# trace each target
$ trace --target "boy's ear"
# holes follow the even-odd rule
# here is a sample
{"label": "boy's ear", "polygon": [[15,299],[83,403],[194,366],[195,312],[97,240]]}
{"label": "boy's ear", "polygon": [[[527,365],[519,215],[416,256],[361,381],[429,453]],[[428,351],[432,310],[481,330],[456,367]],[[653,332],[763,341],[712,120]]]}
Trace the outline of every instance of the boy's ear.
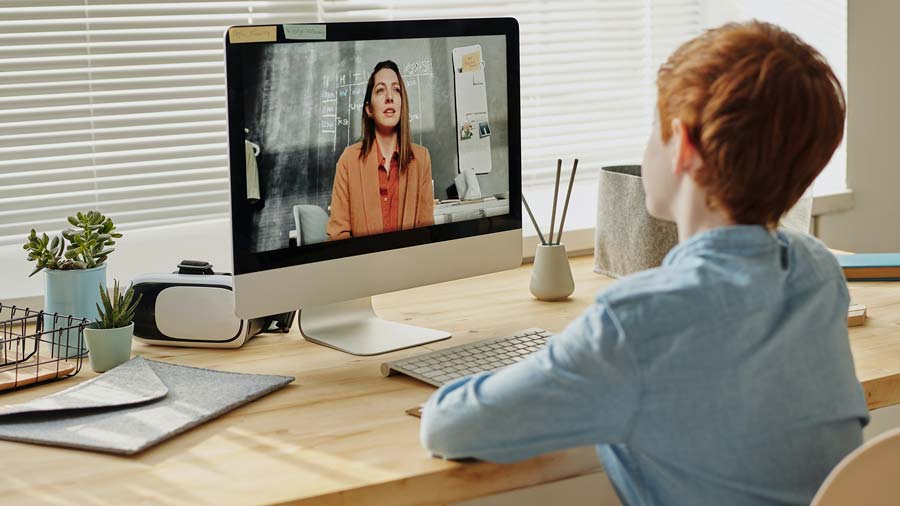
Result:
{"label": "boy's ear", "polygon": [[677,175],[681,175],[686,174],[691,175],[702,166],[702,159],[697,149],[689,138],[685,125],[681,122],[679,118],[673,118],[671,124],[672,138],[671,140],[674,144],[674,157],[672,167],[673,172]]}

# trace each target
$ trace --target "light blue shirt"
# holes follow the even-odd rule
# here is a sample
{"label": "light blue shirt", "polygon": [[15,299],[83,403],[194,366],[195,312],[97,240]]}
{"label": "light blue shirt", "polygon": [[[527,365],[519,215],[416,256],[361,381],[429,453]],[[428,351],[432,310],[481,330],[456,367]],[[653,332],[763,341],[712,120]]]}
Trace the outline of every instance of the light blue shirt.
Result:
{"label": "light blue shirt", "polygon": [[807,505],[833,466],[861,443],[863,426],[869,422],[865,397],[854,371],[846,323],[849,295],[842,273],[833,255],[814,238],[781,230],[773,233],[760,226],[732,226],[697,234],[670,251],[661,267],[625,277],[597,295],[595,303],[550,342],[545,349],[499,372],[478,374],[446,384],[433,395],[423,409],[421,443],[434,454],[448,458],[469,457],[505,463],[571,447],[596,445],[605,470],[625,505]]}

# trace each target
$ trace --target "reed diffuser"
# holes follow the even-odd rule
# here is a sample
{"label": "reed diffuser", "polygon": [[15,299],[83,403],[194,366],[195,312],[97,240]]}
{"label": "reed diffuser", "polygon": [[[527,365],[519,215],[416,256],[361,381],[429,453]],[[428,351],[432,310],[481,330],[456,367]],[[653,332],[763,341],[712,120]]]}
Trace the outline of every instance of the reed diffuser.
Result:
{"label": "reed diffuser", "polygon": [[562,159],[558,159],[554,189],[549,236],[545,238],[531,209],[523,194],[523,203],[541,242],[536,249],[530,284],[530,291],[537,299],[547,301],[557,301],[567,299],[574,291],[574,281],[569,263],[565,246],[561,241],[572,189],[579,161],[575,159],[571,172],[559,226],[558,231],[555,230],[556,215],[562,167]]}

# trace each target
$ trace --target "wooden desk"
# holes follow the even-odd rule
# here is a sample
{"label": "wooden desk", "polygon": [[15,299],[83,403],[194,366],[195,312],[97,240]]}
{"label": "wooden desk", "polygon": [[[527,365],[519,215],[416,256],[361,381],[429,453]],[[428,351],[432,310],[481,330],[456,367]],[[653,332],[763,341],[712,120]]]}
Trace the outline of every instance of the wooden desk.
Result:
{"label": "wooden desk", "polygon": [[[425,400],[434,388],[402,376],[380,377],[380,362],[421,352],[418,348],[370,358],[355,357],[306,342],[296,333],[258,337],[239,350],[180,349],[137,345],[135,352],[147,358],[232,371],[293,375],[298,379],[290,386],[132,458],[0,441],[0,451],[8,460],[0,479],[0,504],[122,504],[187,505],[216,504],[415,505],[442,504],[601,471],[593,448],[580,448],[510,465],[482,463],[463,465],[432,458],[418,445],[418,421],[403,411]],[[542,304],[528,295],[529,266],[511,271],[376,297],[376,306],[386,318],[452,330],[454,338],[432,346],[439,348],[537,326],[556,332],[590,303],[594,294],[612,281],[592,273],[590,257],[572,260],[577,289],[572,301]],[[869,306],[868,324],[850,331],[858,372],[873,408],[900,403],[900,283],[855,283],[851,288],[854,300]],[[2,396],[1,403],[19,402],[66,388],[95,375],[87,367],[75,378]]]}

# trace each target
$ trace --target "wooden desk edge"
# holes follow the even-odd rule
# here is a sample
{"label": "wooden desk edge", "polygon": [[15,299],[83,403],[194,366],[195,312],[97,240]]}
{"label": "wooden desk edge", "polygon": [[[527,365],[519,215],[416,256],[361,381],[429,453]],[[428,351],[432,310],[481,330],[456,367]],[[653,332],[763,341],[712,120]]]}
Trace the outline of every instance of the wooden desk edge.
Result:
{"label": "wooden desk edge", "polygon": [[348,489],[294,501],[275,503],[281,506],[374,506],[389,504],[396,506],[430,506],[463,501],[603,472],[594,447],[583,447],[540,456],[521,462],[509,464],[498,464],[485,462],[471,463],[459,463],[448,469],[439,470],[410,479],[385,482]]}
{"label": "wooden desk edge", "polygon": [[896,374],[867,381],[862,383],[865,393],[868,407],[870,411],[900,403],[900,374]]}

